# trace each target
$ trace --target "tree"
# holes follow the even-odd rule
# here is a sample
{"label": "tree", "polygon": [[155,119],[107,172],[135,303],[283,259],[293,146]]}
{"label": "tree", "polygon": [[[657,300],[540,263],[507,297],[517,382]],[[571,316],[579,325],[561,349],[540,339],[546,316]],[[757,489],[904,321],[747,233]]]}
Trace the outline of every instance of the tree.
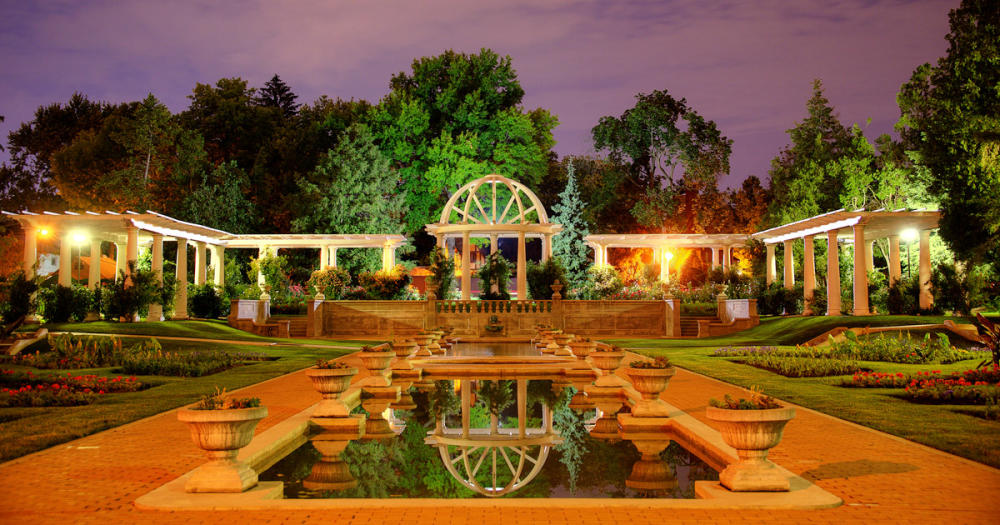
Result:
{"label": "tree", "polygon": [[817,79],[813,81],[813,94],[807,103],[807,117],[787,131],[792,141],[771,161],[770,180],[772,199],[769,207],[767,225],[773,226],[801,219],[840,207],[839,197],[842,191],[841,180],[825,176],[824,168],[827,163],[851,155],[854,142],[851,132],[842,125],[824,93],[821,80]]}
{"label": "tree", "polygon": [[551,131],[558,120],[543,108],[525,112],[520,105],[524,94],[508,56],[502,58],[486,48],[478,54],[467,55],[449,51],[435,57],[424,57],[413,61],[411,73],[401,72],[391,79],[389,95],[383,99],[370,115],[372,129],[380,148],[400,174],[407,193],[407,231],[414,232],[433,220],[450,194],[467,182],[488,173],[497,173],[515,178],[532,187],[546,173],[548,154],[554,144]]}
{"label": "tree", "polygon": [[1000,260],[1000,158],[1000,65],[1000,4],[991,0],[963,0],[960,6],[949,13],[950,27],[948,52],[933,65],[920,65],[901,89],[897,99],[902,114],[897,126],[906,147],[914,152],[916,162],[928,168],[931,194],[940,199],[941,220],[940,229],[941,235],[959,258],[967,261]]}
{"label": "tree", "polygon": [[256,99],[256,103],[261,106],[276,108],[280,111],[282,116],[287,119],[293,117],[297,111],[300,105],[295,102],[298,97],[284,81],[276,74],[263,86]]}
{"label": "tree", "polygon": [[728,172],[732,141],[723,136],[713,121],[706,120],[688,106],[685,99],[676,100],[665,90],[636,95],[637,104],[618,117],[604,116],[592,130],[595,150],[608,152],[609,161],[624,168],[626,191],[621,194],[629,200],[622,203],[634,216],[641,227],[658,231],[666,231],[665,223],[680,207],[687,219],[682,231],[696,231],[697,196],[703,186],[715,184],[718,175]]}
{"label": "tree", "polygon": [[[367,127],[357,123],[346,130],[337,147],[329,152],[316,168],[313,181],[300,180],[300,201],[303,208],[311,211],[292,221],[292,228],[299,233],[335,233],[352,234],[370,233],[397,234],[402,232],[403,226],[402,220],[406,212],[405,192],[400,191],[397,174],[390,166],[387,158],[378,150]],[[376,268],[380,255],[372,250],[352,250],[339,257],[338,262],[355,276],[363,270]]]}
{"label": "tree", "polygon": [[584,204],[580,197],[577,186],[574,165],[570,162],[567,167],[567,182],[564,190],[559,196],[559,202],[553,206],[554,215],[551,222],[563,225],[563,231],[552,239],[552,250],[553,256],[558,257],[565,269],[568,282],[566,283],[567,291],[577,288],[582,288],[587,278],[586,271],[590,264],[587,257],[588,248],[583,238],[590,233],[583,218]]}
{"label": "tree", "polygon": [[256,216],[253,203],[246,198],[242,189],[247,183],[247,176],[237,165],[235,161],[230,161],[215,168],[210,175],[205,175],[200,186],[186,197],[180,209],[179,218],[191,222],[233,233],[249,233],[254,231],[253,218]]}

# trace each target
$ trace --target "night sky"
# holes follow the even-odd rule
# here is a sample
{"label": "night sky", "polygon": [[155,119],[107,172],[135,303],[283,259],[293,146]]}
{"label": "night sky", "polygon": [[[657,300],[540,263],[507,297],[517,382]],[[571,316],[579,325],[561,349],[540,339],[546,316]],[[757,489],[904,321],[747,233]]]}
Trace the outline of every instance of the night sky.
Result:
{"label": "night sky", "polygon": [[320,95],[376,101],[387,93],[390,75],[408,69],[414,57],[437,55],[448,48],[471,54],[486,46],[511,57],[525,91],[525,108],[546,107],[562,122],[554,131],[559,155],[592,153],[590,130],[602,115],[618,115],[634,103],[634,94],[660,89],[687,100],[701,115],[718,123],[723,133],[734,141],[730,175],[721,181],[728,186],[754,173],[765,178],[769,162],[787,142],[786,130],[803,118],[813,78],[822,78],[829,98],[845,124],[860,123],[870,138],[891,130],[899,115],[894,96],[918,64],[934,61],[946,51],[947,14],[959,1],[811,0],[714,2],[710,1],[511,0],[497,1],[305,0],[258,2],[227,0],[150,2],[0,0],[0,114],[7,117],[0,127],[3,139],[40,105],[66,101],[75,90],[109,103],[137,100],[151,92],[176,112],[184,110],[196,82],[213,83],[221,77],[239,76],[259,87],[277,72],[299,96],[299,102],[310,102]]}

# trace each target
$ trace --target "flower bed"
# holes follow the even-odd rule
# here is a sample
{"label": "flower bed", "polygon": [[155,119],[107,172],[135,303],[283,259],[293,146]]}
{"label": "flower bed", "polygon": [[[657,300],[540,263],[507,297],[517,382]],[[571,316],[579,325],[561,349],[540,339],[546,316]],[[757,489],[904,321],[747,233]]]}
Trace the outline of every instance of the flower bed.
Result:
{"label": "flower bed", "polygon": [[72,406],[90,404],[100,395],[109,393],[132,392],[146,387],[134,377],[124,378],[120,376],[110,378],[93,375],[57,375],[53,374],[37,375],[30,371],[26,372],[4,369],[0,373],[0,406],[8,407],[19,406]]}
{"label": "flower bed", "polygon": [[259,353],[231,353],[222,351],[204,352],[164,352],[156,339],[150,339],[129,347],[124,347],[118,338],[77,337],[65,334],[48,339],[53,351],[21,355],[10,358],[9,362],[45,369],[71,369],[107,367],[111,366],[120,367],[123,373],[141,375],[160,375],[194,377],[216,373],[239,365],[246,361],[267,360],[269,356]]}
{"label": "flower bed", "polygon": [[787,377],[817,377],[847,375],[861,371],[861,367],[857,362],[834,359],[821,359],[798,357],[785,357],[765,354],[763,355],[751,355],[740,361],[745,364],[771,371]]}
{"label": "flower bed", "polygon": [[941,371],[919,372],[915,374],[868,372],[858,372],[849,380],[843,381],[839,386],[852,387],[877,388],[915,388],[923,386],[929,387],[939,384],[962,384],[979,385],[1000,384],[1000,368],[993,366],[988,366],[977,369],[972,369],[961,372],[955,372],[948,374],[942,374]]}
{"label": "flower bed", "polygon": [[883,336],[860,340],[853,336],[853,332],[846,332],[848,334],[846,341],[838,342],[831,341],[827,347],[808,347],[796,346],[793,350],[767,346],[761,347],[728,347],[716,349],[712,356],[723,357],[739,357],[767,355],[773,357],[805,357],[817,359],[832,359],[889,362],[911,364],[940,363],[944,364],[983,357],[982,351],[958,349],[950,345],[947,338],[942,335],[935,339],[931,338],[929,334],[921,341],[914,341],[909,338]]}

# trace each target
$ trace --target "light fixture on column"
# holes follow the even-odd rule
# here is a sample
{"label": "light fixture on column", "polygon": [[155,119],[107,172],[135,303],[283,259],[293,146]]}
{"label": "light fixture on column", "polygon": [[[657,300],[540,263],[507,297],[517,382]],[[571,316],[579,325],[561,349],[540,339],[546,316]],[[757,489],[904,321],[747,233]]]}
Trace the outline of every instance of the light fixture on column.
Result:
{"label": "light fixture on column", "polygon": [[43,237],[48,237],[51,233],[49,229],[45,228],[39,228],[38,231],[39,236]]}
{"label": "light fixture on column", "polygon": [[909,228],[911,229],[906,229],[900,232],[900,238],[906,243],[907,251],[907,268],[908,278],[912,278],[912,266],[910,256],[910,245],[919,238],[919,234],[916,229]]}
{"label": "light fixture on column", "polygon": [[668,250],[664,250],[663,258],[665,262],[667,282],[669,282],[669,266],[670,262],[674,255]]}

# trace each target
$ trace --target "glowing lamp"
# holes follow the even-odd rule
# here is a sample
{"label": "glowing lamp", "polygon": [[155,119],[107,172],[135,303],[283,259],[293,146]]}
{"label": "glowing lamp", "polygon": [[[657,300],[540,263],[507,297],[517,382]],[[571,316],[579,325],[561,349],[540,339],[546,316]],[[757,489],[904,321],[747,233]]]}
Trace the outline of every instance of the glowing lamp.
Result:
{"label": "glowing lamp", "polygon": [[907,243],[916,241],[918,239],[919,235],[916,229],[909,228],[911,229],[906,229],[900,232],[900,237]]}
{"label": "glowing lamp", "polygon": [[85,243],[88,239],[87,235],[81,232],[74,232],[72,235],[73,242],[77,244],[81,244]]}
{"label": "glowing lamp", "polygon": [[47,237],[50,233],[50,231],[46,228],[42,228],[38,230],[39,235],[43,237]]}

